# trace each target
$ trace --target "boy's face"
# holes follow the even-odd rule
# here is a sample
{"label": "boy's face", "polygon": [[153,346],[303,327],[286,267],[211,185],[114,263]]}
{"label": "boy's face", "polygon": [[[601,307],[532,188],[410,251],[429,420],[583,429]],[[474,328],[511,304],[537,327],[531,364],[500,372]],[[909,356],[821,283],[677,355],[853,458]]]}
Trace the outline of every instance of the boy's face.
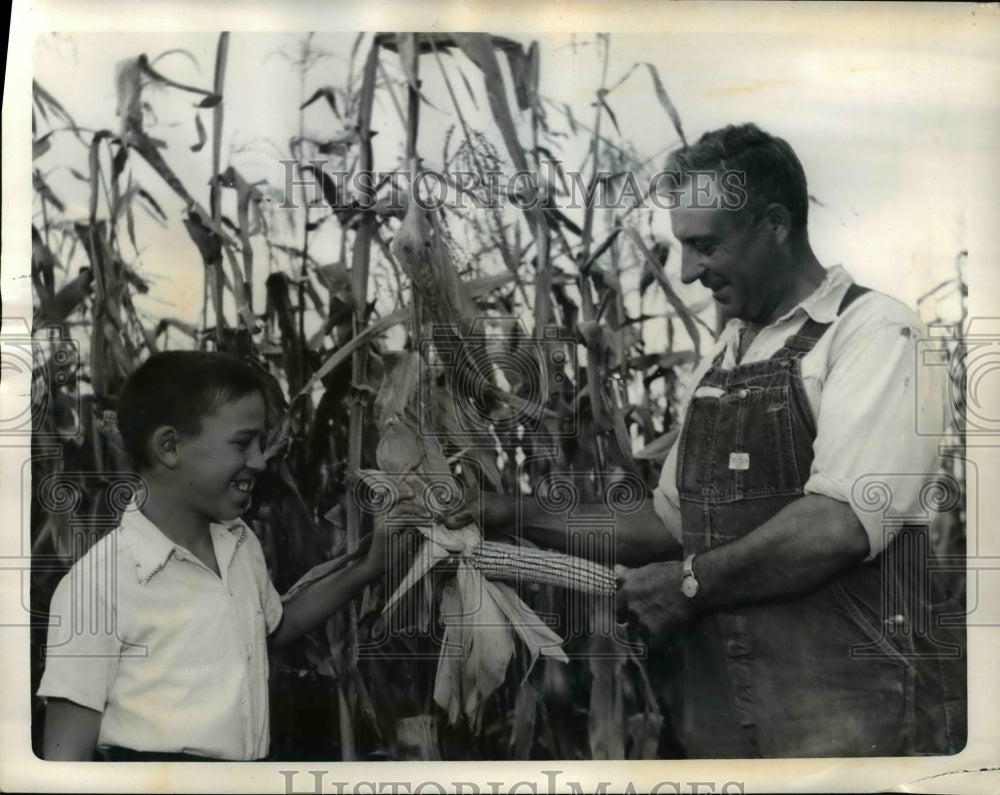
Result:
{"label": "boy's face", "polygon": [[214,412],[201,418],[201,431],[195,436],[181,437],[178,447],[180,453],[178,470],[189,507],[202,518],[212,521],[229,521],[243,514],[250,505],[250,494],[255,475],[266,467],[261,448],[265,432],[265,406],[261,393],[253,392],[222,405]]}

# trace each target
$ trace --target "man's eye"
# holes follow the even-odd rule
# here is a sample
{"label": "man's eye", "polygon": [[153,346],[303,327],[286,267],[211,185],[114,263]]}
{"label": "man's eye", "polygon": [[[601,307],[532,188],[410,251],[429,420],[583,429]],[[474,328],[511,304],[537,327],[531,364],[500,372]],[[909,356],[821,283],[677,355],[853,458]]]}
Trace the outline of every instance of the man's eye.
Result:
{"label": "man's eye", "polygon": [[714,253],[717,247],[715,243],[703,243],[699,244],[695,244],[695,248],[700,254],[708,256]]}

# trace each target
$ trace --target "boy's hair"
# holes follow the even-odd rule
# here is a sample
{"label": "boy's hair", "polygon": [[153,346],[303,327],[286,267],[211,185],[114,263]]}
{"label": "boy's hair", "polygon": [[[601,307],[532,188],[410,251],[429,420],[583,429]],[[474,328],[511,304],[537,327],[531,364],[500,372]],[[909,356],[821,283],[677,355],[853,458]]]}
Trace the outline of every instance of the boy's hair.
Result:
{"label": "boy's hair", "polygon": [[792,147],[784,140],[762,130],[753,123],[737,126],[732,125],[704,134],[694,145],[675,151],[668,157],[667,168],[679,172],[683,181],[690,171],[710,171],[721,175],[729,170],[743,174],[743,187],[747,194],[746,210],[757,215],[770,203],[780,203],[789,211],[793,229],[804,229],[807,223],[808,207],[808,196],[805,172]]}
{"label": "boy's hair", "polygon": [[123,445],[134,467],[139,470],[152,466],[148,442],[157,428],[171,426],[186,435],[197,435],[201,429],[201,419],[212,413],[225,403],[238,399],[256,390],[265,396],[267,392],[262,378],[253,368],[229,354],[205,351],[170,351],[154,354],[128,377],[118,398],[117,421]]}

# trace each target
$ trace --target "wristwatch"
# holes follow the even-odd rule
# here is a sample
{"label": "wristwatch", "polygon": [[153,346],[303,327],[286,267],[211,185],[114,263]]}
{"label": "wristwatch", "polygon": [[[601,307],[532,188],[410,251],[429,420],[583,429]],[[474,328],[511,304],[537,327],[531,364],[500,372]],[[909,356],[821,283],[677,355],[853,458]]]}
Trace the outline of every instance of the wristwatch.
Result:
{"label": "wristwatch", "polygon": [[681,588],[683,595],[690,599],[695,598],[699,591],[700,585],[695,575],[693,568],[693,561],[696,555],[691,553],[684,561]]}

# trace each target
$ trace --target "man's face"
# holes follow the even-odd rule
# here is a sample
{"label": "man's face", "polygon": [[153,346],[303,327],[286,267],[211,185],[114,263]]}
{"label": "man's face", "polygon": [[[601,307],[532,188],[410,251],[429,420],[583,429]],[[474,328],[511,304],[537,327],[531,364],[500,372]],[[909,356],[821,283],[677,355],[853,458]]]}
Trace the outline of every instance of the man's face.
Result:
{"label": "man's face", "polygon": [[700,282],[710,290],[727,315],[759,323],[767,322],[776,305],[781,301],[774,239],[765,217],[719,207],[692,206],[692,202],[683,202],[681,206],[671,210],[671,222],[674,235],[682,246],[681,278],[684,283]]}
{"label": "man's face", "polygon": [[260,447],[266,430],[264,401],[261,393],[253,392],[222,405],[214,412],[201,418],[201,430],[196,436],[182,436],[179,442],[180,460],[179,472],[183,478],[188,506],[200,517],[213,521],[229,521],[243,514],[250,505],[250,494],[255,475],[266,466]]}

